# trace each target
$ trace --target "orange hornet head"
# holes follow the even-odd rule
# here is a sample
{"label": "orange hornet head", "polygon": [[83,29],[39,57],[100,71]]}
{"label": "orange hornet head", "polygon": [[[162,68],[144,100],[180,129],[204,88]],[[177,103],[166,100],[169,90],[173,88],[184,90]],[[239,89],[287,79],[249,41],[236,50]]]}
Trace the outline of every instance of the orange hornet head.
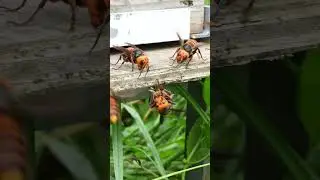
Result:
{"label": "orange hornet head", "polygon": [[163,96],[159,96],[155,99],[156,103],[156,106],[159,113],[164,115],[165,113],[166,115],[169,110],[171,106],[171,102],[170,104]]}
{"label": "orange hornet head", "polygon": [[177,54],[176,59],[177,63],[180,63],[188,59],[189,55],[190,54],[186,51],[182,49],[181,48]]}
{"label": "orange hornet head", "polygon": [[136,59],[136,63],[138,67],[139,70],[143,70],[145,68],[149,66],[149,58],[147,56],[143,55],[141,56],[140,56]]}

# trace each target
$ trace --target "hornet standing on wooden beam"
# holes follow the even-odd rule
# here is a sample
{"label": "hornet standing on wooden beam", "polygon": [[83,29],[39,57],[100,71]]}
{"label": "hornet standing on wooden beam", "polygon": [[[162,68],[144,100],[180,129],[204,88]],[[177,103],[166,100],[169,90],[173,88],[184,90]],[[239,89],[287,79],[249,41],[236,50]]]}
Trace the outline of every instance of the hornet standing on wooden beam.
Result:
{"label": "hornet standing on wooden beam", "polygon": [[[200,56],[202,60],[206,60],[202,57],[202,55],[199,48],[199,44],[196,40],[192,39],[187,40],[184,44],[184,41],[179,34],[180,33],[177,33],[180,43],[180,47],[178,48],[170,59],[173,60],[172,66],[176,60],[177,64],[178,62],[178,66],[182,63],[186,61],[187,61],[186,65],[186,69],[192,59],[194,54],[197,53],[198,57]],[[174,59],[174,57],[177,53],[177,55]]]}
{"label": "hornet standing on wooden beam", "polygon": [[156,84],[154,88],[150,88],[150,90],[149,90],[152,94],[150,98],[150,105],[149,103],[150,108],[156,108],[158,112],[162,115],[166,115],[171,109],[173,105],[174,104],[173,99],[174,94],[164,88],[164,84],[160,84],[158,78],[156,81]]}
{"label": "hornet standing on wooden beam", "polygon": [[125,44],[127,44],[131,47],[126,48],[119,46],[113,46],[115,49],[122,52],[118,60],[115,64],[111,64],[114,65],[116,65],[122,58],[123,60],[123,61],[121,65],[117,68],[113,68],[117,70],[118,69],[126,62],[130,62],[132,65],[132,72],[134,68],[134,64],[136,64],[140,72],[138,79],[140,77],[143,70],[147,68],[146,72],[145,77],[149,71],[149,66],[150,68],[149,61],[149,57],[147,56],[146,55],[144,51],[132,44],[128,43]]}

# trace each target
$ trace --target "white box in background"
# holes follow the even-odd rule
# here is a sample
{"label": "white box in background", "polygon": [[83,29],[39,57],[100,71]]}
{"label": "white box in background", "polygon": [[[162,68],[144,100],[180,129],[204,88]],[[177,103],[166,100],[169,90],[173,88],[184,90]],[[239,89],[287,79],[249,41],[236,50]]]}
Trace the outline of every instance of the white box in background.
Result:
{"label": "white box in background", "polygon": [[134,44],[144,44],[166,42],[179,40],[176,34],[178,32],[183,39],[190,39],[190,8],[178,8],[176,9],[153,10],[143,11],[139,11],[119,13],[111,13],[110,20],[110,45],[111,47],[115,45],[120,46],[124,46],[126,42]]}

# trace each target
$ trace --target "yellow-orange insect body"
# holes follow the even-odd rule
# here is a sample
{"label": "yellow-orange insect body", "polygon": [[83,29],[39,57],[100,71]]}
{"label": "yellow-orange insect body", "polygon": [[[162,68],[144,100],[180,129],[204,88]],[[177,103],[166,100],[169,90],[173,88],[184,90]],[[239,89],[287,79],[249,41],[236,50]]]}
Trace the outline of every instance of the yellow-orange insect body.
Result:
{"label": "yellow-orange insect body", "polygon": [[149,60],[148,56],[144,55],[140,55],[142,56],[138,56],[136,59],[136,63],[139,70],[141,71],[146,68],[149,68]]}
{"label": "yellow-orange insect body", "polygon": [[25,139],[21,130],[19,122],[14,116],[11,112],[12,106],[13,101],[12,100],[11,94],[9,91],[9,87],[1,81],[0,84],[0,158],[0,179],[13,179],[13,178],[21,180],[25,179],[25,172],[27,164],[26,157],[26,151],[27,151]]}
{"label": "yellow-orange insect body", "polygon": [[146,72],[145,77],[149,70],[149,66],[150,68],[149,62],[149,58],[144,52],[144,51],[132,44],[128,43],[127,44],[131,46],[127,48],[126,48],[118,46],[114,46],[114,48],[122,52],[118,60],[114,65],[118,64],[118,63],[122,58],[123,60],[123,61],[121,65],[117,68],[114,69],[118,69],[126,62],[128,62],[132,64],[132,72],[133,70],[134,64],[136,64],[140,72],[138,79],[140,76],[144,69],[146,69]]}
{"label": "yellow-orange insect body", "polygon": [[188,59],[189,55],[190,54],[186,51],[182,49],[180,49],[177,54],[176,59],[177,63],[179,63],[179,64]]}
{"label": "yellow-orange insect body", "polygon": [[111,90],[110,95],[110,122],[111,124],[115,124],[120,121],[120,109],[119,104],[116,97],[115,97],[113,92]]}
{"label": "yellow-orange insect body", "polygon": [[157,81],[157,85],[149,90],[152,94],[150,98],[150,102],[149,104],[150,108],[156,108],[158,112],[162,115],[163,115],[167,114],[172,107],[174,103],[173,102],[173,98],[174,94],[173,94],[169,91],[165,89],[164,89],[163,85],[160,85],[158,79]]}
{"label": "yellow-orange insect body", "polygon": [[156,106],[159,113],[162,114],[167,114],[168,110],[170,110],[170,109],[172,105],[169,101],[162,96],[157,96],[154,100],[156,104],[155,106]]}
{"label": "yellow-orange insect body", "polygon": [[[184,42],[180,35],[177,32],[178,39],[179,37],[181,47],[177,48],[177,49],[171,58],[173,61],[172,66],[176,60],[177,64],[178,62],[178,65],[184,62],[187,62],[186,67],[187,67],[192,59],[194,54],[197,53],[199,54],[202,60],[203,58],[201,52],[199,48],[199,44],[196,40],[192,39],[187,40],[184,44]],[[175,54],[177,56],[174,58]]]}

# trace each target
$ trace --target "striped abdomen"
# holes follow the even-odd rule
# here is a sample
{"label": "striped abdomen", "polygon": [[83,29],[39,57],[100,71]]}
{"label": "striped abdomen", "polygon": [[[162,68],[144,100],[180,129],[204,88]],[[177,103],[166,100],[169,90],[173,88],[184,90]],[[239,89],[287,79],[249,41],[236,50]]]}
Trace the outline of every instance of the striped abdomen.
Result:
{"label": "striped abdomen", "polygon": [[5,114],[0,112],[0,180],[23,180],[25,175],[26,165],[26,146],[24,136],[23,138],[22,132],[18,123],[15,119]]}
{"label": "striped abdomen", "polygon": [[188,42],[184,43],[192,47],[193,50],[196,46],[197,47],[198,42],[197,41],[193,39],[189,39],[189,40],[186,41]]}
{"label": "striped abdomen", "polygon": [[114,124],[117,123],[120,119],[120,110],[119,105],[116,98],[114,96],[110,96],[110,123]]}

